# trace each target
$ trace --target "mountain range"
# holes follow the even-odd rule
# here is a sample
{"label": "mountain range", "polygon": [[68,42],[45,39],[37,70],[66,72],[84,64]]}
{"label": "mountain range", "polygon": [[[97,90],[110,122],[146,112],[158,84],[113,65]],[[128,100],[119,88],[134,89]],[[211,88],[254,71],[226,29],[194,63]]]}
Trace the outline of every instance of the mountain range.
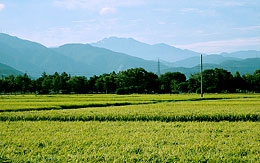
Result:
{"label": "mountain range", "polygon": [[[26,73],[33,77],[39,77],[44,71],[48,74],[52,74],[55,72],[66,72],[72,75],[85,76],[89,77],[95,75],[99,75],[105,73],[109,73],[113,71],[117,72],[131,68],[142,67],[149,71],[157,73],[157,60],[160,59],[160,64],[161,72],[174,71],[178,71],[184,73],[188,76],[192,73],[199,72],[200,57],[200,53],[181,49],[165,44],[158,44],[152,45],[140,42],[131,38],[120,38],[114,37],[106,38],[93,44],[67,44],[53,48],[46,47],[36,42],[25,40],[12,36],[6,34],[0,33],[0,74],[5,76],[11,74],[17,75],[22,73]],[[260,52],[251,50],[252,51],[241,51],[230,53],[224,53],[211,55],[203,54],[203,61],[205,68],[210,67],[214,68],[217,67],[226,69],[232,72],[239,71],[243,74],[248,72],[251,73],[256,69],[260,68],[259,60]],[[247,59],[249,58],[256,58],[254,59]],[[8,68],[10,71],[6,72]]]}
{"label": "mountain range", "polygon": [[[157,71],[157,63],[158,62],[145,60],[140,58],[121,53],[115,52],[107,49],[91,46],[93,45],[87,44],[66,44],[57,48],[53,48],[54,51],[72,59],[79,63],[84,64],[89,66],[86,68],[92,68],[90,72],[94,73],[95,74],[99,74],[108,73],[114,71],[118,72],[122,70],[126,70],[130,68],[137,67],[142,67],[149,71],[153,71],[153,72]],[[167,68],[167,66],[162,65],[163,68]]]}
{"label": "mountain range", "polygon": [[95,43],[92,43],[93,46],[105,48],[114,51],[127,54],[130,55],[148,60],[156,60],[159,58],[162,60],[170,62],[174,62],[180,60],[200,55],[201,54],[193,51],[180,49],[163,43],[157,44],[152,45],[141,42],[138,41],[131,38],[127,38],[109,37],[111,38],[106,38],[102,40]]}
{"label": "mountain range", "polygon": [[[142,67],[149,71],[156,72],[157,68],[157,61],[148,61],[141,58],[136,57],[121,53],[116,52],[106,49],[93,46],[89,44],[68,44],[55,48],[48,48],[38,43],[22,39],[5,34],[0,34],[0,63],[8,65],[20,71],[28,73],[31,77],[38,77],[44,72],[51,74],[55,72],[60,72],[58,73],[66,72],[72,75],[79,75],[90,76],[97,75],[105,73],[109,73],[113,71],[117,72],[123,70],[136,67]],[[167,68],[167,66],[162,65],[162,68]]]}
{"label": "mountain range", "polygon": [[[233,74],[237,71],[242,75],[247,74],[245,73],[250,73],[250,74],[254,73],[255,70],[260,69],[260,58],[246,58],[248,59],[238,60],[228,60],[218,64],[209,63],[203,64],[203,70],[210,69],[218,68],[222,68],[232,73]],[[162,73],[169,72],[180,72],[184,74],[188,77],[192,74],[201,72],[200,71],[200,65],[196,65],[198,66],[190,67],[191,68],[183,67],[174,67],[166,69],[163,70]]]}
{"label": "mountain range", "polygon": [[[221,55],[218,55],[214,54],[212,55],[203,55],[203,63],[206,64],[220,64],[227,61],[239,61],[243,59],[232,57],[225,57]],[[164,63],[171,67],[182,67],[191,68],[200,64],[201,61],[200,56],[195,56],[197,57],[191,57],[186,59],[171,63]]]}

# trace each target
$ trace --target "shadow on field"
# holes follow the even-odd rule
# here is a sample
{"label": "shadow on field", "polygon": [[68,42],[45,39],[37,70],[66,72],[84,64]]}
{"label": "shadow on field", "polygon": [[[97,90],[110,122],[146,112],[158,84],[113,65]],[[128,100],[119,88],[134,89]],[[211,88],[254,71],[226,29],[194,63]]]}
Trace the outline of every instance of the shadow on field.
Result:
{"label": "shadow on field", "polygon": [[50,110],[54,110],[71,109],[78,109],[85,108],[98,107],[102,107],[119,106],[136,105],[153,104],[167,102],[180,102],[197,101],[203,101],[216,100],[233,99],[231,98],[194,98],[196,99],[180,100],[150,100],[150,102],[131,103],[127,102],[121,103],[112,103],[96,104],[92,104],[74,105],[63,105],[51,107],[33,108],[26,108],[12,109],[8,109],[0,110],[0,112],[12,112],[29,111],[33,111]]}
{"label": "shadow on field", "polygon": [[211,122],[215,122],[226,121],[231,122],[242,121],[246,121],[259,122],[260,120],[260,115],[256,114],[237,114],[219,113],[217,114],[212,114],[214,115],[206,114],[189,114],[177,115],[179,114],[173,115],[175,114],[169,115],[160,115],[152,114],[154,115],[141,114],[135,115],[129,114],[123,115],[125,114],[109,114],[105,115],[99,114],[74,115],[54,115],[36,114],[32,114],[14,115],[16,114],[8,115],[0,115],[0,121],[147,121],[174,122],[204,122],[202,121]]}

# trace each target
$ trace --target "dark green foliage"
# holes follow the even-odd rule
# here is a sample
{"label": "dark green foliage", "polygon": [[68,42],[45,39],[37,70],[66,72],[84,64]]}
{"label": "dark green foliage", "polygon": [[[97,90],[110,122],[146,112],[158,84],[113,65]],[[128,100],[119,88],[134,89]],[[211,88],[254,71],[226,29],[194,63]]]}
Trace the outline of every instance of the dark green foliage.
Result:
{"label": "dark green foliage", "polygon": [[[83,93],[87,92],[87,81],[86,77],[80,76],[74,76],[72,77],[67,81],[68,87],[70,90],[70,92],[79,93]],[[66,84],[66,81],[65,82]]]}
{"label": "dark green foliage", "polygon": [[237,91],[235,92],[240,92],[246,88],[245,86],[245,82],[238,71],[236,72],[235,73],[233,77],[233,83],[232,81],[233,88]]}
{"label": "dark green foliage", "polygon": [[[223,69],[219,69],[217,68],[215,69],[210,69],[203,71],[203,86],[204,92],[213,93],[230,92],[234,92],[233,87],[233,77],[231,73]],[[191,75],[189,81],[190,92],[199,92],[200,90],[201,75],[200,73],[196,73],[198,74]]]}
{"label": "dark green foliage", "polygon": [[113,93],[116,91],[117,87],[116,80],[117,80],[117,76],[115,72],[108,74],[104,74],[98,77],[98,78],[95,83],[95,87],[96,87],[98,92]]}
{"label": "dark green foliage", "polygon": [[[163,74],[159,77],[157,75],[142,68],[133,68],[117,73],[113,72],[109,74],[105,74],[98,76],[94,75],[88,79],[83,76],[71,76],[64,72],[60,74],[56,72],[52,75],[42,74],[42,76],[35,80],[29,78],[27,74],[15,76],[11,75],[0,80],[0,92],[5,93],[25,93],[29,92],[39,94],[52,94],[63,93],[61,94],[74,93],[80,94],[87,93],[113,93],[122,94],[143,93],[147,93],[151,94],[156,93],[180,93],[184,92],[195,93],[200,93],[201,73],[192,74],[188,80],[186,80],[186,76],[179,72],[170,72]],[[238,71],[233,75],[226,70],[216,68],[203,71],[203,88],[204,92],[211,93],[244,92],[260,92],[260,70],[256,70],[253,74],[246,74],[241,77]]]}
{"label": "dark green foliage", "polygon": [[122,88],[118,88],[115,93],[120,95],[124,95],[129,94],[133,91],[128,87],[124,87]]}
{"label": "dark green foliage", "polygon": [[245,90],[253,92],[260,92],[260,70],[256,70],[253,75],[249,74],[248,73],[242,76],[244,87],[246,88]]}
{"label": "dark green foliage", "polygon": [[23,76],[21,75],[17,76],[15,80],[16,84],[16,89],[18,92],[22,92],[24,93],[29,90],[30,85],[31,83],[31,79],[27,76],[29,75],[25,74]]}
{"label": "dark green foliage", "polygon": [[16,87],[15,76],[11,75],[6,77],[3,79],[3,90],[1,91],[8,92],[16,92]]}
{"label": "dark green foliage", "polygon": [[148,72],[142,68],[136,68],[134,69],[129,69],[125,71],[122,71],[118,73],[118,81],[117,79],[118,88],[124,88],[125,91],[128,90],[128,93],[154,93],[158,91],[159,82],[158,81],[158,77],[156,74],[149,72]]}
{"label": "dark green foliage", "polygon": [[186,76],[183,74],[179,72],[168,72],[160,76],[159,80],[160,80],[161,87],[161,91],[164,93],[174,93],[181,92],[184,90],[180,89],[184,87],[181,87],[181,83],[186,82]]}

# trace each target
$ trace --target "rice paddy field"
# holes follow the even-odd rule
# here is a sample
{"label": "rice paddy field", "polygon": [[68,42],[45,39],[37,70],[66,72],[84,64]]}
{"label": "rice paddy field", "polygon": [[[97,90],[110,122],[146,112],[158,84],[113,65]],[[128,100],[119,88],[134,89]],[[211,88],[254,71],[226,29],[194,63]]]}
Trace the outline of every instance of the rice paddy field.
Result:
{"label": "rice paddy field", "polygon": [[260,162],[260,94],[207,94],[202,98],[196,94],[164,95],[104,95],[99,94],[95,95],[0,95],[0,162]]}

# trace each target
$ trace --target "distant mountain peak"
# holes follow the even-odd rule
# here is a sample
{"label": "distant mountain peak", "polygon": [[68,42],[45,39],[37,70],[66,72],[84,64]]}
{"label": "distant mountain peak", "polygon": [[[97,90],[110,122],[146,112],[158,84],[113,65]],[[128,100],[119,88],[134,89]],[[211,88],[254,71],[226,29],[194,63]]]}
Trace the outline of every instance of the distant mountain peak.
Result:
{"label": "distant mountain peak", "polygon": [[[153,46],[155,46],[163,48],[171,48],[180,49],[174,46],[169,45],[165,43],[156,43],[158,44],[153,44]],[[181,48],[180,50],[182,50]]]}
{"label": "distant mountain peak", "polygon": [[[109,37],[107,37],[95,43],[92,44],[104,44],[111,43],[115,43],[119,42],[127,44],[128,43],[141,43],[139,44],[143,43],[135,39],[130,37],[128,38],[113,36]],[[144,42],[143,44],[145,44]]]}
{"label": "distant mountain peak", "polygon": [[109,36],[111,37],[107,37],[102,40],[106,40],[113,39],[128,40],[133,40],[138,41],[134,39],[135,38],[129,37],[127,38],[115,36]]}
{"label": "distant mountain peak", "polygon": [[91,45],[108,49],[114,51],[127,54],[133,56],[141,58],[148,60],[156,60],[159,58],[167,61],[172,62],[199,55],[199,53],[187,50],[183,50],[170,45],[164,44],[166,43],[161,43],[155,44],[153,45],[138,41],[132,38],[127,38],[117,37],[113,36],[113,37],[106,38],[102,40],[95,43],[92,43]]}

